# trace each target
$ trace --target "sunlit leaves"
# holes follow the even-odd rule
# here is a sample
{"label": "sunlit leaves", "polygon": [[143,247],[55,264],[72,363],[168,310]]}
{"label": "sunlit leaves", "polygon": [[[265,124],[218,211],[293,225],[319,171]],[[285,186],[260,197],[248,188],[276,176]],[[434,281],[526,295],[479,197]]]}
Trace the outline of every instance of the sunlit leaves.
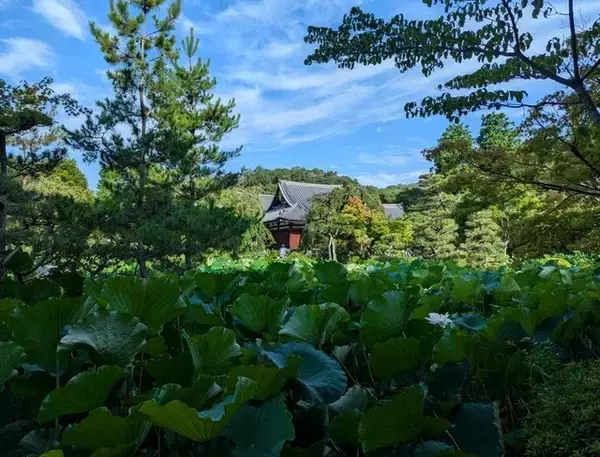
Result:
{"label": "sunlit leaves", "polygon": [[95,313],[79,324],[74,326],[60,341],[61,350],[74,350],[80,348],[91,349],[99,361],[103,363],[124,366],[131,362],[140,349],[144,346],[148,328],[136,318],[119,315],[115,311],[108,313]]}
{"label": "sunlit leaves", "polygon": [[240,345],[236,341],[234,331],[221,327],[214,327],[205,334],[192,336],[184,334],[184,338],[188,346],[192,359],[195,370],[200,373],[219,374],[227,370],[229,361],[233,358],[241,356]]}
{"label": "sunlit leaves", "polygon": [[205,442],[217,437],[222,430],[226,427],[231,419],[244,403],[251,399],[255,392],[256,388],[254,381],[246,378],[239,378],[234,393],[226,396],[222,402],[216,404],[209,410],[199,411],[178,400],[172,401],[163,406],[152,400],[141,405],[140,412],[148,417],[154,425],[167,428],[194,441]]}
{"label": "sunlit leaves", "polygon": [[371,346],[378,342],[387,340],[401,334],[407,323],[414,306],[404,291],[391,291],[383,294],[372,301],[362,313],[360,323],[361,328],[360,332],[362,340],[367,346]]}
{"label": "sunlit leaves", "polygon": [[119,277],[107,280],[100,295],[95,298],[109,309],[136,317],[151,330],[160,330],[163,324],[184,311],[186,306],[182,299],[179,285],[177,281],[165,278],[146,279]]}
{"label": "sunlit leaves", "polygon": [[286,300],[277,300],[264,296],[255,296],[245,293],[236,299],[230,310],[232,316],[238,320],[245,327],[257,334],[267,333],[271,335],[276,335],[279,331],[287,304]]}
{"label": "sunlit leaves", "polygon": [[350,316],[347,311],[340,306],[334,303],[327,303],[319,305],[305,305],[295,308],[291,317],[279,333],[320,347],[331,338],[333,333],[339,325],[349,320]]}

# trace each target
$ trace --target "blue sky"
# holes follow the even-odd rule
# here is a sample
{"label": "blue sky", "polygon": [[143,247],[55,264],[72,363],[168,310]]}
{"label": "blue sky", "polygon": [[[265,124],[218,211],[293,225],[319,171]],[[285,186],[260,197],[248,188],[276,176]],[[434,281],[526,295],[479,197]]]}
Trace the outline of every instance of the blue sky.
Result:
{"label": "blue sky", "polygon": [[[308,25],[334,25],[356,4],[385,18],[399,12],[419,19],[433,13],[415,0],[184,0],[184,12],[177,29],[182,38],[193,25],[201,41],[200,56],[210,58],[212,72],[218,79],[217,94],[225,99],[235,98],[241,118],[240,127],[226,138],[224,146],[244,145],[241,156],[228,165],[231,170],[261,165],[268,168],[298,166],[322,168],[355,177],[362,183],[380,186],[413,182],[430,167],[419,151],[433,144],[449,123],[441,117],[408,120],[404,116],[404,104],[436,92],[435,86],[457,74],[477,68],[477,63],[450,64],[426,78],[417,70],[401,75],[390,62],[374,67],[358,67],[353,70],[341,70],[332,65],[303,66],[303,60],[313,49],[302,41]],[[84,104],[91,106],[95,100],[110,95],[110,88],[103,76],[107,66],[89,31],[88,22],[92,20],[107,28],[108,0],[0,0],[0,76],[14,83],[21,79],[35,80],[45,75],[54,77],[56,91],[71,93]],[[543,49],[549,37],[564,34],[563,17],[544,21],[530,21],[538,49]],[[72,151],[94,188],[98,178],[98,164],[84,164],[78,151]],[[600,1],[580,0],[575,2],[583,14],[597,15],[600,10]],[[548,84],[519,82],[534,98],[553,88]],[[467,117],[465,121],[476,132],[481,112]],[[523,112],[513,109],[509,114],[517,121]],[[70,120],[71,128],[78,121]]]}

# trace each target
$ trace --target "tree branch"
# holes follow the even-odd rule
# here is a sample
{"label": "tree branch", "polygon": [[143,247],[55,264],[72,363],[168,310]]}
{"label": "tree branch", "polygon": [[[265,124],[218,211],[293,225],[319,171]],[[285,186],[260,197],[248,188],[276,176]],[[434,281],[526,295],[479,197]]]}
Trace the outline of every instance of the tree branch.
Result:
{"label": "tree branch", "polygon": [[574,75],[575,80],[580,80],[579,59],[577,43],[577,36],[576,32],[574,19],[573,0],[568,0],[569,17],[570,37]]}

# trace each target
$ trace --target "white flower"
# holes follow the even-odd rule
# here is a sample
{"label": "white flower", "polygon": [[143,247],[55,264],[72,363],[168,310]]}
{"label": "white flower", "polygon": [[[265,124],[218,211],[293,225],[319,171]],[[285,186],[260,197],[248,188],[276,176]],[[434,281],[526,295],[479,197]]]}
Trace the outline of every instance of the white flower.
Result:
{"label": "white flower", "polygon": [[449,313],[442,314],[436,313],[429,313],[428,317],[426,319],[430,324],[445,327],[448,325],[452,324],[452,320],[449,317]]}
{"label": "white flower", "polygon": [[52,265],[46,265],[44,266],[38,267],[36,271],[36,274],[38,278],[42,278],[48,276],[55,268],[56,270],[56,266]]}
{"label": "white flower", "polygon": [[439,367],[438,364],[435,363],[430,366],[430,370],[432,373],[436,373],[435,372],[438,368]]}

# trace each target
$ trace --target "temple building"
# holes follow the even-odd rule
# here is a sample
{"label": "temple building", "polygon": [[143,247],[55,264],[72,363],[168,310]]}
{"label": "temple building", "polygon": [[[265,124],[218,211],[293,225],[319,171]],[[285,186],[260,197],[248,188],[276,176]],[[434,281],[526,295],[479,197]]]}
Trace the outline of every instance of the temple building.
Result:
{"label": "temple building", "polygon": [[[272,233],[277,246],[284,246],[290,249],[298,249],[301,244],[303,231],[305,227],[311,205],[312,198],[319,195],[327,194],[341,185],[327,185],[287,181],[281,180],[275,195],[262,195],[263,207],[265,212],[263,220],[266,226]],[[395,219],[404,215],[404,210],[402,204],[383,204],[384,209],[387,216]]]}

